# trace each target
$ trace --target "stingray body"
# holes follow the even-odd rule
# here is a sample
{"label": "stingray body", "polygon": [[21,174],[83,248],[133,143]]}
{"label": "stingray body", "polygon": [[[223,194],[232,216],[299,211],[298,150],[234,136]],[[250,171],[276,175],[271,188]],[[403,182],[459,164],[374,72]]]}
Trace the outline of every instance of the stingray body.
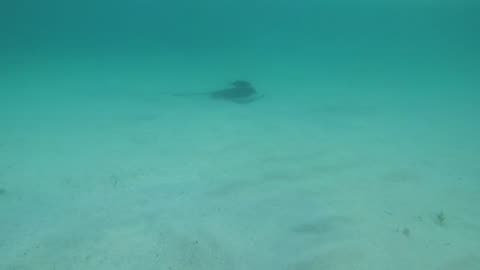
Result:
{"label": "stingray body", "polygon": [[197,92],[183,93],[173,94],[171,95],[184,97],[189,96],[208,96],[214,99],[221,99],[238,103],[249,103],[253,101],[263,97],[258,95],[256,90],[248,81],[238,80],[232,83],[231,82],[231,87],[224,89],[216,91],[206,92]]}

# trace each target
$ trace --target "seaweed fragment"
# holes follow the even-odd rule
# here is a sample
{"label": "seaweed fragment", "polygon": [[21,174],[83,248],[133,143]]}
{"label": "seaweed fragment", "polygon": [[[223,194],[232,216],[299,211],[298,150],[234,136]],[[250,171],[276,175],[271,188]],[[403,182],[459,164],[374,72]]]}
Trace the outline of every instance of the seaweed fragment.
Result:
{"label": "seaweed fragment", "polygon": [[440,226],[444,226],[446,221],[446,217],[443,211],[439,211],[441,212],[436,213],[434,217],[434,220],[435,224],[439,225]]}

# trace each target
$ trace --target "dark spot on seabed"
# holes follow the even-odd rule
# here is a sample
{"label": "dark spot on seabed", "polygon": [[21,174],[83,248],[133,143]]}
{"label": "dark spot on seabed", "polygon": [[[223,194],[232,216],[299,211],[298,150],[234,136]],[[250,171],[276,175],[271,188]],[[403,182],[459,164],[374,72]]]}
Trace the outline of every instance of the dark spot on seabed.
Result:
{"label": "dark spot on seabed", "polygon": [[0,196],[3,195],[5,195],[7,193],[6,189],[2,188],[0,188]]}
{"label": "dark spot on seabed", "polygon": [[441,212],[436,213],[434,217],[434,220],[436,224],[440,226],[444,226],[446,221],[446,217],[443,211],[439,211]]}

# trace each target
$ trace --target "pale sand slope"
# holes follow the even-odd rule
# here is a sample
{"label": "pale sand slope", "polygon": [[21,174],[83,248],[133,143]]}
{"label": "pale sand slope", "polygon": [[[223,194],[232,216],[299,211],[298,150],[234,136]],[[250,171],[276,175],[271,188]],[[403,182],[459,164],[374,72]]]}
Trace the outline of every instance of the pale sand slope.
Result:
{"label": "pale sand slope", "polygon": [[[52,97],[43,93],[15,95],[2,110],[0,144],[0,186],[4,191],[0,196],[0,269],[249,269],[379,269],[478,269],[480,262],[480,210],[477,205],[480,185],[478,126],[473,117],[479,108],[463,103],[469,96],[462,96],[459,100],[418,98],[371,91],[351,93],[338,89],[317,93],[320,98],[311,98],[305,94],[316,92],[315,83],[301,87],[293,95],[272,79],[262,78],[258,83],[268,94],[265,99],[245,106],[208,100],[155,97],[150,93],[92,94]],[[443,223],[436,217],[440,212],[445,217]]]}

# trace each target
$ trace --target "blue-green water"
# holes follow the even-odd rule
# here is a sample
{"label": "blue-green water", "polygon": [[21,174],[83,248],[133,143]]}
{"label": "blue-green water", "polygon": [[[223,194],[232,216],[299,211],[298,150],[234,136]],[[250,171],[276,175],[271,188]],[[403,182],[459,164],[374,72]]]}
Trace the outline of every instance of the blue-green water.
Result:
{"label": "blue-green water", "polygon": [[[423,269],[480,269],[480,210],[478,206],[480,190],[480,116],[480,59],[479,6],[473,1],[405,1],[396,3],[340,1],[179,1],[158,3],[154,1],[21,1],[0,4],[0,269],[299,269]],[[182,97],[165,94],[217,90],[238,79],[249,80],[264,97],[246,105],[199,96]]]}

